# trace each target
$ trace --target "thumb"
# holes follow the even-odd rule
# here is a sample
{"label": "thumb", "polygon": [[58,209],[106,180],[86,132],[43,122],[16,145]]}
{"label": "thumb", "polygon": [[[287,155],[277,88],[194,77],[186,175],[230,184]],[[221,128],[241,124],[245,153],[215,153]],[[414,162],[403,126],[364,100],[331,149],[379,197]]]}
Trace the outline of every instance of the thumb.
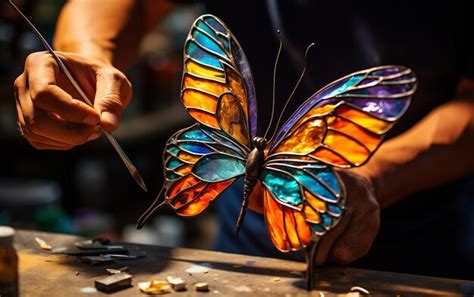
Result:
{"label": "thumb", "polygon": [[94,100],[94,107],[100,115],[100,125],[107,131],[112,131],[118,128],[120,117],[123,111],[130,101],[132,91],[130,83],[123,73],[114,68],[102,68],[97,71],[96,92]]}

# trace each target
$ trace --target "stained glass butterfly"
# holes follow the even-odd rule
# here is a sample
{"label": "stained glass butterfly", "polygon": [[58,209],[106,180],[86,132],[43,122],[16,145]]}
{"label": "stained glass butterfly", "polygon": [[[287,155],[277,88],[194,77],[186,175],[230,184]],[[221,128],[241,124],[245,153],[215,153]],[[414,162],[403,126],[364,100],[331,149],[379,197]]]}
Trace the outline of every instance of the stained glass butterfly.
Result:
{"label": "stained glass butterfly", "polygon": [[250,196],[263,200],[263,212],[268,232],[275,247],[284,252],[306,249],[308,266],[306,281],[307,288],[312,289],[313,268],[315,249],[318,239],[338,224],[343,214],[346,202],[344,186],[333,168],[349,168],[363,165],[380,145],[383,137],[407,109],[416,88],[416,77],[410,69],[400,66],[384,66],[363,70],[344,77],[326,86],[307,99],[281,127],[270,141],[256,135],[257,130],[256,95],[249,64],[237,40],[222,21],[211,15],[202,15],[194,22],[185,43],[181,99],[188,113],[197,123],[174,134],[167,142],[163,157],[165,180],[162,190],[151,206],[139,219],[138,226],[142,226],[154,212],[164,206],[168,206],[181,216],[194,216],[201,212],[240,177],[244,176],[243,203],[237,226],[241,224]]}

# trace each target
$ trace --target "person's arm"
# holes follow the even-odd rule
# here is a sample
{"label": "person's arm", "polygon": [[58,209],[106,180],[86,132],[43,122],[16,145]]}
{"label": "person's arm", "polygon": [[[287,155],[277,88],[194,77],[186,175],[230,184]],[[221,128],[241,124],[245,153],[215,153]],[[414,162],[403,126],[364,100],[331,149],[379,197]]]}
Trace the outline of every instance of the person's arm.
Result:
{"label": "person's arm", "polygon": [[130,83],[121,71],[134,59],[140,37],[163,17],[173,7],[166,0],[146,0],[142,1],[126,0],[70,0],[63,7],[57,25],[54,45],[64,62],[86,93],[94,102],[93,108],[81,101],[78,95],[50,55],[46,52],[33,53],[26,58],[24,71],[16,80],[14,85],[19,123],[26,139],[37,149],[68,149],[99,137],[100,133],[97,124],[109,131],[117,128],[122,111],[130,101],[132,89]]}
{"label": "person's arm", "polygon": [[380,222],[380,209],[391,205],[417,192],[449,182],[474,171],[474,80],[462,79],[459,85],[457,94],[453,100],[442,105],[432,111],[416,125],[404,133],[384,143],[367,164],[358,168],[338,171],[348,191],[347,206],[345,215],[340,224],[323,238],[317,259],[318,265],[327,261],[340,264],[347,264],[365,255],[369,250],[377,233]]}

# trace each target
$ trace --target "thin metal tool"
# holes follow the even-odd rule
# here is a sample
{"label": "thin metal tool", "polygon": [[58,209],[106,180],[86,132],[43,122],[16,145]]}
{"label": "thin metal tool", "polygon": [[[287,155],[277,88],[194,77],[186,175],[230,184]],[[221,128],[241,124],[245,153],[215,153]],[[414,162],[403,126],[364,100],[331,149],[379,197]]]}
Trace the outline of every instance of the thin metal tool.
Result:
{"label": "thin metal tool", "polygon": [[[42,35],[32,23],[11,0],[8,1],[14,9],[19,13],[38,38],[39,38],[43,45],[47,50],[53,57],[59,66],[73,86],[80,95],[85,102],[91,106],[93,106],[92,102],[91,102],[65,65],[59,57],[45,39]],[[139,186],[147,193],[147,188],[136,167],[132,163],[123,150],[117,141],[112,134],[106,131],[100,126],[99,127],[105,135],[116,151],[117,152],[130,173]]]}

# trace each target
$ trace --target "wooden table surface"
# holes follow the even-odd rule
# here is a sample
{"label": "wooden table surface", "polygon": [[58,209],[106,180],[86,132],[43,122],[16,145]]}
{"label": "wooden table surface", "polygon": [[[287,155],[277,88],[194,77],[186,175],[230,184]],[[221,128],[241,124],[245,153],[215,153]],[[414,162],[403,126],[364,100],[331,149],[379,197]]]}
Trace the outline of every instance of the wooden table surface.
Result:
{"label": "wooden table surface", "polygon": [[[302,271],[306,268],[303,263],[266,258],[199,250],[132,244],[124,244],[132,253],[145,252],[147,257],[134,260],[122,261],[116,263],[91,266],[74,256],[56,255],[40,250],[34,238],[38,236],[54,247],[73,245],[79,238],[74,236],[30,231],[18,231],[15,239],[20,261],[20,289],[22,297],[39,296],[55,297],[60,296],[147,296],[139,291],[137,283],[155,278],[165,280],[166,276],[182,277],[186,282],[188,290],[184,292],[173,292],[168,295],[193,296],[235,296],[239,295],[258,296],[262,295],[277,296],[333,296],[348,293],[351,287],[360,286],[368,290],[372,295],[431,296],[473,296],[474,282],[367,270],[327,267],[317,269],[316,289],[309,293],[304,289]],[[93,286],[95,279],[106,274],[105,268],[119,268],[124,266],[129,266],[129,273],[133,275],[133,287],[110,294],[100,292],[84,293]],[[209,266],[208,272],[190,275],[185,270],[195,265]],[[198,282],[208,282],[211,291],[204,293],[195,291],[192,285]]]}

